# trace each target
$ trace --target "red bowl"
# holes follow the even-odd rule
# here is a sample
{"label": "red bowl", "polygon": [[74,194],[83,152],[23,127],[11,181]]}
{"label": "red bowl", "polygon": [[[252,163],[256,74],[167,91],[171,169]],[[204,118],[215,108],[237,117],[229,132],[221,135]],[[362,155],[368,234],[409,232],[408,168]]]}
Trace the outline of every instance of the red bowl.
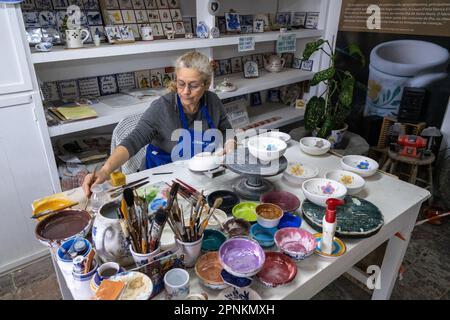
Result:
{"label": "red bowl", "polygon": [[260,200],[263,203],[270,203],[278,205],[283,211],[293,211],[297,210],[300,206],[300,201],[298,197],[291,193],[286,191],[272,191],[262,194]]}
{"label": "red bowl", "polygon": [[264,264],[262,270],[257,273],[257,277],[265,286],[270,287],[274,287],[288,283],[292,281],[295,277],[297,273],[297,267],[294,261],[284,254],[279,252],[266,252],[266,259]]}

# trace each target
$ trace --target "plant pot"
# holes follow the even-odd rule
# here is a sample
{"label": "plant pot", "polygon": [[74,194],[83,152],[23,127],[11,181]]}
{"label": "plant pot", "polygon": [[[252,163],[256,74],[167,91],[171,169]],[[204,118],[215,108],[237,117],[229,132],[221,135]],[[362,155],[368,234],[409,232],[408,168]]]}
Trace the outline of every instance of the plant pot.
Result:
{"label": "plant pot", "polygon": [[343,128],[342,129],[332,130],[330,135],[329,135],[327,139],[331,144],[331,148],[333,149],[338,145],[340,144],[344,136],[344,135],[348,128],[348,124],[345,123]]}

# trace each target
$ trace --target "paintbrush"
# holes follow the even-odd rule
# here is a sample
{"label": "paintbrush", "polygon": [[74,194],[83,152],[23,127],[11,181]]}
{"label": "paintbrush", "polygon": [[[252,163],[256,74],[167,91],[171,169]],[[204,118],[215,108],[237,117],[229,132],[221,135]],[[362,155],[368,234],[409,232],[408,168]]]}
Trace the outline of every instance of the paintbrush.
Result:
{"label": "paintbrush", "polygon": [[[89,190],[91,187],[95,182],[96,178],[96,174],[97,166],[96,166],[93,171],[92,177],[91,180],[89,184]],[[91,196],[90,194],[87,198],[86,203],[84,209],[85,212],[88,206],[89,202],[89,201],[91,197]]]}
{"label": "paintbrush", "polygon": [[206,228],[208,223],[211,216],[214,212],[216,208],[217,208],[222,204],[223,200],[223,199],[219,197],[215,201],[212,210],[210,209],[207,216],[203,221],[201,224],[198,236],[201,237],[203,233],[203,232]]}
{"label": "paintbrush", "polygon": [[147,179],[149,179],[149,177],[145,177],[129,183],[122,186],[112,188],[107,191],[109,193],[114,192],[120,190],[127,188],[134,186],[134,185],[139,183]]}
{"label": "paintbrush", "polygon": [[[136,189],[142,188],[140,187],[144,186],[149,183],[149,181],[145,181],[138,184],[134,185],[128,188],[135,190]],[[115,198],[121,195],[124,190],[125,189],[120,189],[110,195],[111,198]]]}

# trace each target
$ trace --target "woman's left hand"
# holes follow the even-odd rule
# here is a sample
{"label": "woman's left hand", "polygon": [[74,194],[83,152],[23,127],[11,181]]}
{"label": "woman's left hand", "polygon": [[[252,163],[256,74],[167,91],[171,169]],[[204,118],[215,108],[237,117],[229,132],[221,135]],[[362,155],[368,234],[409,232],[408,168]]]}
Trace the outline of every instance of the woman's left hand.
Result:
{"label": "woman's left hand", "polygon": [[229,153],[233,152],[236,147],[236,143],[234,139],[230,139],[226,141],[222,150],[220,150],[217,154],[217,156],[221,156],[226,154]]}

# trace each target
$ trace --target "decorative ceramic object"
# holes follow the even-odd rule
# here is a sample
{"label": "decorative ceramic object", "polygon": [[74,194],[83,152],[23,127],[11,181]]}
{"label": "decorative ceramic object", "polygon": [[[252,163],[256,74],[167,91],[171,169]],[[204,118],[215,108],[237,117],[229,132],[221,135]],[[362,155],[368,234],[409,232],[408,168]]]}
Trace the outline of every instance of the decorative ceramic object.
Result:
{"label": "decorative ceramic object", "polygon": [[[353,196],[345,196],[345,205],[337,207],[336,216],[337,225],[336,228],[336,235],[343,237],[348,237],[361,238],[370,236],[378,232],[384,223],[383,216],[378,208],[372,203],[366,200]],[[311,227],[318,231],[322,231],[322,221],[326,209],[311,202],[312,201],[305,200],[302,204],[302,211],[304,219],[308,222]]]}
{"label": "decorative ceramic object", "polygon": [[267,228],[273,228],[277,227],[280,220],[283,215],[283,210],[278,206],[274,204],[270,203],[260,203],[255,209],[257,216],[257,221],[262,227]]}
{"label": "decorative ceramic object", "polygon": [[96,33],[93,37],[93,39],[94,45],[98,47],[99,45],[100,47],[101,40],[100,36],[97,34]]}
{"label": "decorative ceramic object", "polygon": [[111,281],[120,281],[125,283],[125,288],[120,296],[120,300],[148,300],[152,293],[153,289],[153,285],[152,281],[146,274],[139,272],[132,271],[119,274],[108,279]]}
{"label": "decorative ceramic object", "polygon": [[131,245],[130,245],[129,249],[133,257],[134,261],[137,266],[140,266],[145,265],[154,260],[152,258],[160,252],[160,247],[157,248],[153,251],[149,253],[144,253],[146,254],[135,252],[133,249]]}
{"label": "decorative ceramic object", "polygon": [[220,273],[222,280],[227,284],[234,287],[245,288],[250,286],[252,282],[252,278],[242,277],[238,277],[234,276],[225,270],[223,268]]}
{"label": "decorative ceramic object", "polygon": [[196,172],[203,172],[215,169],[219,167],[221,165],[223,158],[215,155],[210,152],[202,152],[197,154],[189,160],[189,165],[188,165],[190,170]]}
{"label": "decorative ceramic object", "polygon": [[297,273],[297,267],[295,263],[288,257],[282,253],[278,252],[266,252],[266,259],[264,265],[262,269],[256,276],[266,287],[275,287],[291,282],[295,277]]}
{"label": "decorative ceramic object", "polygon": [[302,183],[302,190],[306,198],[317,205],[324,207],[326,207],[326,199],[332,198],[343,199],[347,193],[346,187],[340,183],[333,180],[321,178],[313,178],[306,181]]}
{"label": "decorative ceramic object", "polygon": [[256,214],[256,210],[255,210],[258,205],[258,203],[254,202],[241,202],[233,207],[232,212],[232,214],[235,218],[242,219],[249,222],[255,222],[257,219]]}
{"label": "decorative ceramic object", "polygon": [[270,72],[280,72],[283,68],[285,64],[285,59],[280,57],[277,55],[272,55],[268,58],[267,59],[264,55],[265,67],[265,69]]}
{"label": "decorative ceramic object", "polygon": [[261,298],[259,294],[255,291],[254,290],[249,288],[245,288],[229,287],[221,292],[217,298],[219,300],[236,300],[240,301],[255,300],[261,300]]}
{"label": "decorative ceramic object", "polygon": [[121,273],[125,271],[120,265],[114,262],[107,262],[101,265],[100,265],[91,281],[90,285],[92,292],[96,292],[100,285],[103,280],[108,279],[119,273]]}
{"label": "decorative ceramic object", "polygon": [[179,245],[178,246],[182,248],[184,256],[184,263],[187,268],[190,268],[194,266],[197,259],[200,256],[201,252],[202,243],[204,236],[204,234],[202,234],[201,238],[198,240],[194,242],[188,242],[180,241],[177,237],[175,242]]}
{"label": "decorative ceramic object", "polygon": [[312,254],[316,248],[316,241],[312,234],[305,230],[293,227],[289,228],[284,228],[277,231],[275,235],[275,242],[279,250],[291,258],[295,261],[300,261],[304,259]]}
{"label": "decorative ceramic object", "polygon": [[188,32],[186,33],[185,34],[185,38],[188,39],[192,39],[193,37],[193,33]]}
{"label": "decorative ceramic object", "polygon": [[175,31],[173,30],[168,30],[167,29],[166,34],[168,40],[172,40],[175,39]]}
{"label": "decorative ceramic object", "polygon": [[79,256],[74,259],[74,269],[72,272],[72,283],[71,292],[73,295],[74,300],[88,300],[92,299],[93,293],[92,289],[90,284],[93,278],[97,271],[99,264],[94,258],[91,269],[88,273],[84,273],[84,270],[78,268],[77,259],[80,258],[79,262],[85,261],[83,257]]}
{"label": "decorative ceramic object", "polygon": [[256,20],[256,18],[253,22],[253,32],[255,33],[259,33],[264,32],[264,21],[262,20]]}
{"label": "decorative ceramic object", "polygon": [[300,147],[302,151],[310,155],[322,155],[328,152],[331,146],[330,142],[328,140],[320,138],[314,137],[305,137],[300,140]]}
{"label": "decorative ceramic object", "polygon": [[271,191],[266,193],[262,194],[260,199],[261,203],[269,203],[274,204],[281,208],[284,211],[290,211],[292,212],[296,210],[300,207],[300,202],[299,198],[295,195],[289,192],[285,191]]}
{"label": "decorative ceramic object", "polygon": [[287,169],[284,171],[283,176],[290,182],[294,184],[300,185],[300,184],[309,179],[313,178],[317,176],[319,172],[318,168],[308,166],[298,162],[294,162],[296,163],[289,163]]}
{"label": "decorative ceramic object", "polygon": [[251,226],[249,222],[243,219],[237,219],[233,218],[228,220],[224,223],[224,231],[228,234],[230,238],[232,237],[247,236],[249,235],[249,231]]}
{"label": "decorative ceramic object", "polygon": [[267,248],[272,247],[274,244],[274,236],[278,229],[275,227],[267,228],[262,226],[258,223],[256,223],[251,226],[250,231],[250,237],[256,241],[262,246],[260,247]]}
{"label": "decorative ceramic object", "polygon": [[378,163],[374,160],[370,158],[364,156],[354,155],[348,155],[341,158],[341,165],[344,170],[348,170],[356,173],[363,177],[368,177],[376,173],[379,167]]}
{"label": "decorative ceramic object", "polygon": [[360,192],[363,188],[365,184],[365,180],[357,174],[349,171],[341,170],[333,170],[325,173],[325,178],[337,181],[344,185],[347,189],[347,195],[354,195]]}
{"label": "decorative ceramic object", "polygon": [[226,28],[227,32],[237,32],[241,31],[241,28],[239,16],[237,13],[233,12],[228,12],[230,13],[225,13],[226,24]]}
{"label": "decorative ceramic object", "polygon": [[258,66],[257,62],[253,61],[246,61],[244,64],[244,77],[247,78],[255,78],[259,77],[259,73]]}
{"label": "decorative ceramic object", "polygon": [[220,8],[220,2],[217,0],[209,0],[208,5],[208,10],[209,14],[214,16],[219,12]]}
{"label": "decorative ceramic object", "polygon": [[153,30],[152,30],[151,26],[141,26],[140,31],[141,37],[143,41],[149,41],[154,40],[153,34]]}
{"label": "decorative ceramic object", "polygon": [[225,78],[223,81],[216,85],[216,89],[219,91],[224,92],[229,92],[234,91],[238,88],[232,83],[231,83],[229,79]]}
{"label": "decorative ceramic object", "polygon": [[220,37],[220,33],[219,28],[218,28],[214,26],[213,28],[212,26],[210,33],[212,38],[218,38]]}
{"label": "decorative ceramic object", "polygon": [[40,43],[35,45],[35,49],[38,51],[45,52],[51,51],[52,47],[53,49],[53,44],[50,42],[42,42]]}
{"label": "decorative ceramic object", "polygon": [[223,280],[221,275],[222,267],[219,260],[218,252],[208,252],[201,256],[200,256],[195,265],[195,272],[198,277],[205,286],[211,289],[216,290],[220,290],[224,289],[229,286]]}
{"label": "decorative ceramic object", "polygon": [[226,240],[219,249],[219,259],[222,266],[226,271],[235,276],[240,277],[250,277],[258,273],[263,267],[265,259],[265,255],[264,251],[256,241],[246,238],[236,237]]}
{"label": "decorative ceramic object", "polygon": [[291,138],[292,137],[288,134],[283,132],[277,131],[267,131],[269,132],[265,132],[258,135],[264,137],[276,138],[281,140],[287,143]]}
{"label": "decorative ceramic object", "polygon": [[203,252],[212,251],[217,251],[226,239],[225,235],[221,232],[217,230],[213,230],[207,229],[204,232],[204,236],[201,248]]}
{"label": "decorative ceramic object", "polygon": [[207,201],[209,206],[212,207],[214,203],[217,198],[222,198],[222,203],[219,208],[228,214],[231,214],[232,209],[235,205],[239,203],[240,201],[239,197],[235,192],[227,190],[217,190],[215,191],[210,193],[207,197]]}
{"label": "decorative ceramic object", "polygon": [[198,38],[208,38],[209,36],[209,29],[205,22],[201,21],[200,21],[197,26],[196,29],[196,33]]}
{"label": "decorative ceramic object", "polygon": [[190,290],[189,279],[190,279],[189,274],[186,270],[179,268],[174,268],[166,272],[164,276],[164,284],[167,294],[167,298],[170,300],[181,300],[186,298],[189,294]]}
{"label": "decorative ceramic object", "polygon": [[317,233],[313,235],[315,239],[317,245],[315,250],[314,252],[319,255],[326,258],[334,258],[338,257],[342,255],[346,252],[346,246],[344,242],[338,238],[336,237],[333,238],[333,249],[331,254],[328,254],[320,250],[320,243],[322,238],[322,234],[321,233]]}
{"label": "decorative ceramic object", "polygon": [[[83,47],[84,42],[89,38],[90,34],[88,30],[86,29],[70,29],[65,31],[66,41],[66,47],[71,49],[74,48],[79,48]],[[84,37],[83,35],[84,32]]]}
{"label": "decorative ceramic object", "polygon": [[[61,244],[57,251],[56,257],[57,263],[60,268],[68,286],[70,289],[72,286],[72,281],[73,259],[70,253],[71,247],[75,254],[75,252],[73,244],[76,238],[71,239],[66,241]],[[85,250],[81,253],[81,256],[86,257],[92,250],[92,246],[88,240],[83,238],[79,238],[79,241],[83,241],[85,245]],[[77,255],[80,255],[78,252]]]}
{"label": "decorative ceramic object", "polygon": [[287,148],[287,144],[281,140],[274,138],[257,136],[249,138],[247,146],[249,151],[252,156],[258,159],[263,163],[268,163],[271,161],[279,159],[285,152]]}

